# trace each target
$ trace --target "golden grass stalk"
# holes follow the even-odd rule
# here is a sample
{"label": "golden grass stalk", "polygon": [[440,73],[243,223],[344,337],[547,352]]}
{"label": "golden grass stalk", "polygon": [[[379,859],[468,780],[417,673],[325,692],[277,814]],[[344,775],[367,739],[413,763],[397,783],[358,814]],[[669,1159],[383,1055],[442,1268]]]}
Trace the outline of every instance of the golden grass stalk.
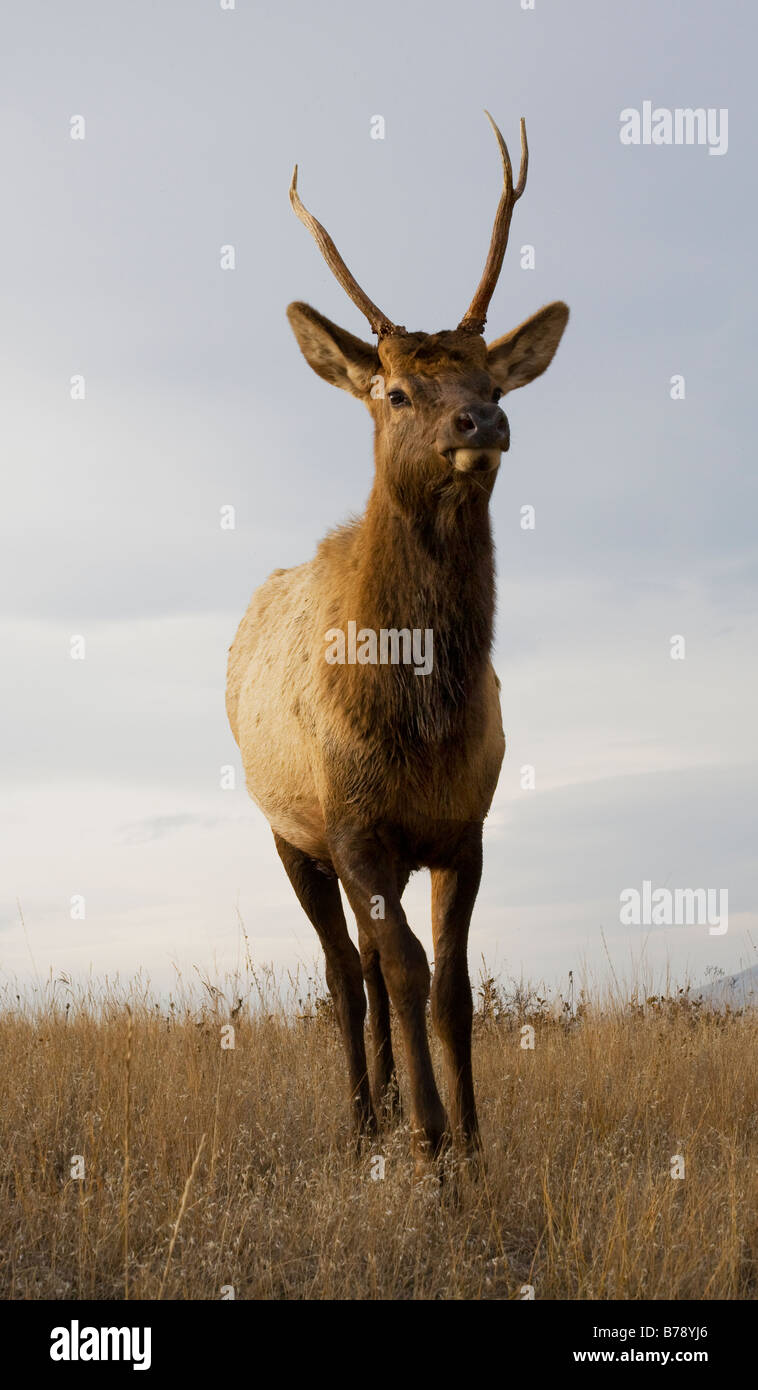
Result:
{"label": "golden grass stalk", "polygon": [[162,1299],[169,1271],[170,1264],[179,1228],[186,1206],[189,1194],[205,1142],[206,1135],[203,1133],[191,1168],[185,1184],[178,1212],[174,1224],[170,1241],[165,1265],[158,1295],[158,1300]]}
{"label": "golden grass stalk", "polygon": [[125,1060],[124,1132],[124,1152],[121,1218],[123,1234],[124,1293],[124,1299],[129,1300],[129,1206],[130,1156],[131,1102],[131,1073],[133,1022],[131,1007],[126,1004],[127,1024]]}

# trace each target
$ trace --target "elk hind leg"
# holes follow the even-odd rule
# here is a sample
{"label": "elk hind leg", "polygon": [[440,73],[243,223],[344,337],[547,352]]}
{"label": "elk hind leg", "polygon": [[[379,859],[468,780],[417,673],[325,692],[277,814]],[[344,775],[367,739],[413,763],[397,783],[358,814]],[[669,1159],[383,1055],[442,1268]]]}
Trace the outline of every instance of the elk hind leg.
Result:
{"label": "elk hind leg", "polygon": [[[385,1119],[390,1121],[400,1119],[403,1112],[391,1033],[391,1014],[389,994],[382,970],[379,950],[374,941],[359,925],[359,942],[361,961],[368,999],[373,1061],[373,1094],[376,1106]],[[401,898],[409,877],[409,871],[398,867],[397,880],[397,892]]]}
{"label": "elk hind leg", "polygon": [[467,944],[470,920],[480,881],[482,864],[481,827],[476,824],[462,838],[458,853],[450,866],[432,870],[432,920],[435,958],[435,968],[431,994],[432,1019],[442,1046],[448,1093],[448,1103],[454,1142],[467,1153],[474,1155],[481,1150],[472,1071],[472,1028],[473,1006],[467,961]]}
{"label": "elk hind leg", "polygon": [[367,936],[364,930],[359,928],[359,939],[361,963],[368,996],[372,1057],[372,1079],[374,1100],[380,1115],[388,1119],[398,1118],[401,1113],[400,1097],[391,1034],[389,993],[382,973],[379,951],[375,944]]}
{"label": "elk hind leg", "polygon": [[336,875],[325,871],[309,856],[292,845],[274,832],[276,847],[300,903],[317,932],[324,950],[327,984],[333,1000],[347,1058],[351,1101],[355,1126],[358,1134],[375,1132],[376,1122],[369,1087],[364,1035],[366,1000],[360,956],[348,933]]}

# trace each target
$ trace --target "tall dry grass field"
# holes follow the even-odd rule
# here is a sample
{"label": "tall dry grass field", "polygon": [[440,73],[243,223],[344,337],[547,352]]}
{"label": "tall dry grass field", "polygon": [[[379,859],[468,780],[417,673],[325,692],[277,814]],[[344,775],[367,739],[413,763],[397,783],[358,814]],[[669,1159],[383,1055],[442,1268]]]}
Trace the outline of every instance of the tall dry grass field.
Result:
{"label": "tall dry grass field", "polygon": [[[682,995],[657,1001],[589,1003],[560,1011],[518,991],[507,1000],[491,980],[479,988],[475,1064],[487,1172],[413,1186],[407,1128],[402,1122],[359,1157],[350,1148],[342,1053],[329,1002],[311,995],[289,1009],[256,974],[252,996],[205,986],[205,1002],[180,993],[168,1007],[152,999],[146,986],[78,991],[50,981],[30,1002],[10,994],[0,1016],[0,1287],[4,1299],[82,1298],[219,1299],[225,1286],[247,1299],[518,1299],[531,1284],[538,1299],[749,1299],[758,1294],[757,1017],[709,1014]],[[684,1157],[684,1178],[671,1178],[672,1156]],[[222,1049],[222,1028],[232,1022],[235,1046]],[[534,1027],[534,1049],[521,1047],[523,1026]]]}

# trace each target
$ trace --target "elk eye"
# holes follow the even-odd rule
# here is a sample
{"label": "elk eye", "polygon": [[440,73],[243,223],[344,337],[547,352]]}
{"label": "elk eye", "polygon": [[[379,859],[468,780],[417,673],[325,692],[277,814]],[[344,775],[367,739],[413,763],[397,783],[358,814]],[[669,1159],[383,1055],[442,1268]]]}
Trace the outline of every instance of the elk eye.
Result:
{"label": "elk eye", "polygon": [[393,389],[388,394],[388,399],[393,407],[399,407],[410,403],[408,398],[404,392],[398,389]]}
{"label": "elk eye", "polygon": [[500,400],[503,394],[502,390],[497,387],[493,389],[492,397],[492,401],[496,403]]}

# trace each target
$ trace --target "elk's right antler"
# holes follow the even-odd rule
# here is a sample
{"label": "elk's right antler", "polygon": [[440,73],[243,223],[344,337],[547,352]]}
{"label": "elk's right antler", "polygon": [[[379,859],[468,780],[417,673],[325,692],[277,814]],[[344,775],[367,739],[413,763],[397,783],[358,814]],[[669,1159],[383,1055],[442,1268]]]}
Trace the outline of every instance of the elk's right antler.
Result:
{"label": "elk's right antler", "polygon": [[515,203],[525,190],[528,167],[528,149],[525,122],[523,116],[520,123],[521,143],[521,159],[518,184],[514,188],[512,166],[506,142],[489,112],[485,112],[498,140],[503,161],[504,187],[496,215],[489,251],[482,278],[469,308],[458,328],[478,334],[483,334],[490,301],[498,280],[507,245],[511,219]]}
{"label": "elk's right antler", "polygon": [[313,236],[330,270],[356,306],[367,318],[373,332],[382,337],[405,333],[405,327],[394,325],[368,297],[350,272],[326,230],[304,206],[297,192],[297,165],[295,165],[290,188],[290,200],[295,213]]}

